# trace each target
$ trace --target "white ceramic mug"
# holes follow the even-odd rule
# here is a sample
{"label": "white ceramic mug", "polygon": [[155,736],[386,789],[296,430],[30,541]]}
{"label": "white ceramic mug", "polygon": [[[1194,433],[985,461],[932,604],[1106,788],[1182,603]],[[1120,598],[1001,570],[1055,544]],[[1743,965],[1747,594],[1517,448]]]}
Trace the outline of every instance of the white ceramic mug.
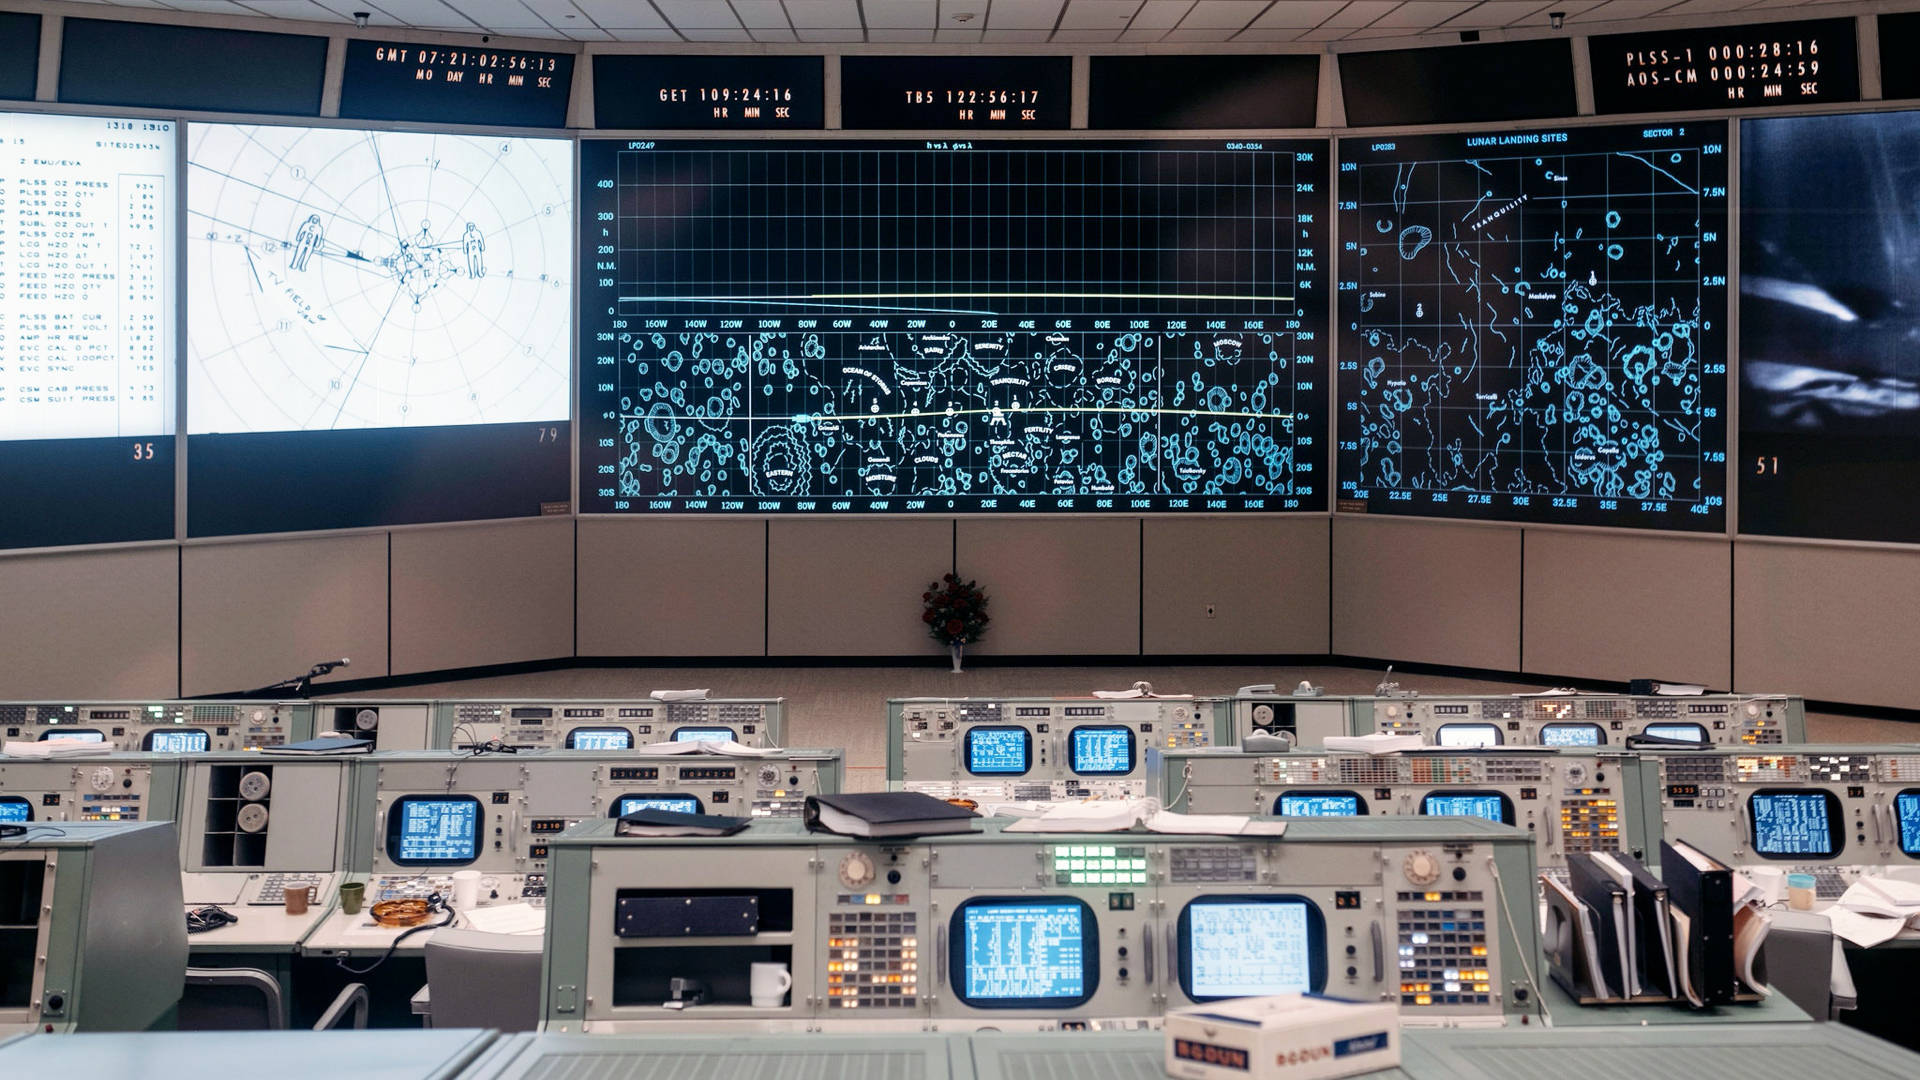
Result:
{"label": "white ceramic mug", "polygon": [[752,963],[750,967],[750,998],[754,1008],[778,1008],[782,1006],[786,995],[794,983],[787,965],[778,963]]}
{"label": "white ceramic mug", "polygon": [[477,871],[465,870],[453,873],[452,878],[453,906],[461,911],[473,909],[478,903],[481,873]]}

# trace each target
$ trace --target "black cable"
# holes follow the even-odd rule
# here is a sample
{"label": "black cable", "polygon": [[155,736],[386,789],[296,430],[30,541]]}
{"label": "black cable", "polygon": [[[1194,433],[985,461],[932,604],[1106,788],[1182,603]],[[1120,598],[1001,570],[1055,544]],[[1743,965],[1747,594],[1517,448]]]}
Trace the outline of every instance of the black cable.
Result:
{"label": "black cable", "polygon": [[187,911],[185,916],[188,935],[216,930],[228,925],[237,924],[240,920],[236,915],[216,905],[208,905],[203,907]]}
{"label": "black cable", "polygon": [[354,968],[348,965],[346,956],[336,957],[336,965],[350,975],[363,976],[376,970],[393,957],[401,943],[410,937],[423,931],[440,929],[450,925],[457,916],[457,912],[447,908],[439,894],[428,897],[430,910],[438,909],[446,912],[446,919],[437,923],[425,923],[405,930],[395,937],[383,954],[371,964],[364,968]]}

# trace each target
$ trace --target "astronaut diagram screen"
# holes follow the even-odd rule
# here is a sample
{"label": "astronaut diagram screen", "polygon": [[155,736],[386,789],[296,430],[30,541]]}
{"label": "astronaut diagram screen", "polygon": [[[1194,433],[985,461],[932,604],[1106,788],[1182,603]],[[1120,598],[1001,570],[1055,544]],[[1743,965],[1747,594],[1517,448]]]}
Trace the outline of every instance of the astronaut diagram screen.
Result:
{"label": "astronaut diagram screen", "polygon": [[1728,159],[1726,122],[1342,139],[1338,197],[1339,509],[1344,511],[1719,531],[1725,529]]}
{"label": "astronaut diagram screen", "polygon": [[753,143],[586,140],[581,143],[581,510],[588,512],[957,512],[1325,509],[1326,300],[1317,281],[1326,255],[1326,143],[943,141]]}
{"label": "astronaut diagram screen", "polygon": [[532,515],[569,506],[573,219],[572,144],[566,140],[297,127],[199,124],[190,126],[187,183],[189,530],[199,535]]}

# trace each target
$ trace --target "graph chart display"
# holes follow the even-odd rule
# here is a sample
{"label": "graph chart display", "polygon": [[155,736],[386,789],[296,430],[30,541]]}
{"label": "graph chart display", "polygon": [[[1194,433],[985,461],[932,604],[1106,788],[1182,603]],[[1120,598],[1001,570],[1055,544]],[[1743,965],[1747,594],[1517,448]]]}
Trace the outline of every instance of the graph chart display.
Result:
{"label": "graph chart display", "polygon": [[1340,510],[1713,531],[1725,526],[1727,125],[1707,122],[1655,127],[1603,127],[1341,140],[1338,206],[1343,240],[1338,272]]}
{"label": "graph chart display", "polygon": [[544,503],[567,502],[573,244],[571,143],[561,140],[334,129],[208,124],[190,130],[188,200],[188,334],[189,528],[195,535],[538,514]]}
{"label": "graph chart display", "polygon": [[0,548],[173,538],[174,532],[175,325],[174,306],[176,123],[169,121],[0,112]]}
{"label": "graph chart display", "polygon": [[582,144],[581,506],[584,512],[956,512],[1324,509],[1325,300],[1316,279],[1326,243],[1325,142],[1008,142],[716,143],[586,140]]}

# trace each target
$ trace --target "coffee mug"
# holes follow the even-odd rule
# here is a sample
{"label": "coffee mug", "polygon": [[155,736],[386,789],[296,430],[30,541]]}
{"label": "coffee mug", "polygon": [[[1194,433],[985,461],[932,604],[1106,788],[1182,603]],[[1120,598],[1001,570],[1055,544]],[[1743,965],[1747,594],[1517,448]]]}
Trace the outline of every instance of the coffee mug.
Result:
{"label": "coffee mug", "polygon": [[460,910],[469,910],[478,905],[480,883],[482,876],[478,871],[464,870],[453,873],[452,878],[453,906]]}
{"label": "coffee mug", "polygon": [[285,912],[290,915],[301,915],[307,912],[311,903],[317,902],[317,886],[288,887],[284,888],[284,898]]}
{"label": "coffee mug", "polygon": [[363,905],[365,892],[365,882],[345,882],[340,887],[339,896],[341,910],[347,914],[358,914],[361,910]]}
{"label": "coffee mug", "polygon": [[750,967],[750,996],[752,1005],[757,1008],[777,1008],[782,1006],[787,992],[794,984],[787,965],[778,963],[752,963]]}

